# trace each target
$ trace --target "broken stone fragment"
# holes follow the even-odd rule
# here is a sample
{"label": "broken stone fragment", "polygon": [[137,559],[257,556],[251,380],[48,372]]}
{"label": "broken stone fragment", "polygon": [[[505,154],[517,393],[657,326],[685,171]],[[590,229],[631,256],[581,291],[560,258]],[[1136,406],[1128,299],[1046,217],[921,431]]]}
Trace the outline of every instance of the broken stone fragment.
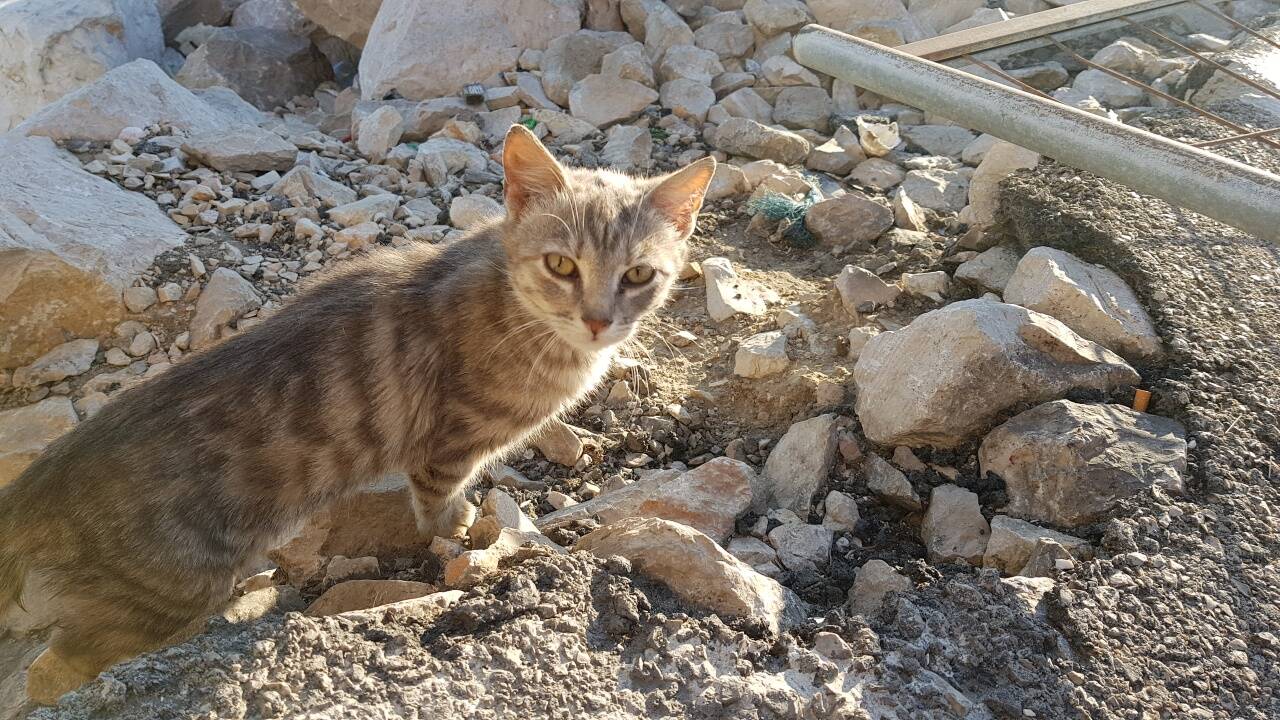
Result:
{"label": "broken stone fragment", "polygon": [[863,268],[847,264],[835,280],[835,286],[844,307],[849,314],[857,317],[865,305],[875,306],[892,305],[902,292],[897,286],[886,283],[875,274]]}
{"label": "broken stone fragment", "polygon": [[972,259],[959,265],[954,276],[956,280],[972,284],[982,290],[1003,294],[1008,283],[1017,268],[1019,257],[1015,250],[999,246],[988,249]]}
{"label": "broken stone fragment", "polygon": [[542,84],[548,98],[560,106],[571,106],[571,93],[576,83],[596,73],[601,72],[602,58],[633,41],[632,37],[624,32],[602,32],[594,30],[580,30],[552,39],[539,59],[539,66],[542,72]]}
{"label": "broken stone fragment", "polygon": [[982,472],[994,474],[1004,479],[1010,502],[1004,511],[1013,516],[1065,527],[1078,527],[1105,519],[1120,502],[1158,486],[1172,493],[1182,493],[1187,451],[1185,429],[1175,420],[1133,411],[1120,405],[1087,405],[1061,400],[1044,404],[1020,414],[991,432],[983,441],[978,454]]}
{"label": "broken stone fragment", "polygon": [[416,0],[383,0],[364,46],[359,65],[361,91],[365,99],[383,98],[394,91],[404,98],[423,100],[454,94],[467,83],[482,82],[497,73],[515,69],[521,53],[527,49],[545,49],[555,39],[580,29],[583,7],[581,0],[533,0],[514,4],[503,0],[473,0],[461,3],[421,3]]}
{"label": "broken stone fragment", "polygon": [[523,532],[537,532],[537,528],[511,496],[497,488],[491,488],[480,505],[480,516],[467,531],[473,549],[484,549],[496,542],[503,528],[510,528]]}
{"label": "broken stone fragment", "polygon": [[831,546],[834,539],[834,531],[826,526],[794,523],[781,525],[768,534],[769,541],[777,550],[779,562],[786,568],[795,572],[808,572],[815,573],[826,568],[831,556]]}
{"label": "broken stone fragment", "polygon": [[1005,289],[1005,300],[1054,317],[1080,335],[1104,346],[1132,361],[1150,361],[1162,353],[1161,342],[1151,319],[1130,287],[1115,273],[1107,268],[1087,263],[1066,252],[1046,247],[1037,247],[1029,251],[1018,264]]}
{"label": "broken stone fragment", "polygon": [[387,155],[400,141],[404,132],[404,122],[402,116],[392,105],[381,106],[367,117],[361,119],[357,141],[357,150],[372,162],[378,163],[383,161]]}
{"label": "broken stone fragment", "polygon": [[905,290],[912,295],[921,296],[939,303],[943,302],[950,285],[950,279],[945,271],[934,271],[923,273],[904,273],[902,277],[902,284]]}
{"label": "broken stone fragment", "polygon": [[786,165],[796,165],[804,162],[812,147],[811,143],[799,135],[788,131],[778,130],[744,117],[733,117],[721,124],[717,129],[711,141],[716,148],[732,155],[742,155],[757,159],[770,159]]}
{"label": "broken stone fragment", "polygon": [[983,559],[983,567],[998,569],[1006,575],[1018,575],[1027,563],[1038,541],[1042,539],[1053,540],[1068,550],[1072,556],[1083,559],[1092,556],[1092,548],[1088,541],[1041,527],[1025,521],[999,514],[991,520],[991,535]]}
{"label": "broken stone fragment", "polygon": [[805,614],[804,605],[792,592],[735,557],[706,535],[679,523],[655,518],[628,518],[600,528],[581,538],[574,548],[575,552],[590,552],[601,557],[620,556],[629,560],[637,571],[663,583],[686,601],[724,615],[759,621],[775,632],[802,620]]}
{"label": "broken stone fragment", "polygon": [[1034,168],[1039,162],[1040,156],[1036,152],[999,140],[983,152],[982,159],[969,184],[968,195],[973,214],[972,222],[983,227],[991,226],[995,221],[1000,195],[1000,182],[1017,170]]}
{"label": "broken stone fragment", "polygon": [[906,592],[913,588],[911,581],[881,559],[874,559],[866,562],[855,571],[855,578],[848,595],[851,612],[868,616],[879,608],[887,594],[891,592]]}
{"label": "broken stone fragment", "polygon": [[29,365],[15,369],[11,381],[15,388],[27,388],[49,383],[55,383],[84,373],[90,369],[99,347],[99,342],[95,339],[80,339],[65,343],[44,354]]}
{"label": "broken stone fragment", "polygon": [[378,193],[352,203],[348,203],[331,209],[328,213],[328,217],[342,227],[347,228],[364,223],[391,219],[400,203],[400,198],[394,194],[386,193]]}
{"label": "broken stone fragment", "polygon": [[492,198],[476,193],[468,195],[463,195],[453,198],[449,210],[450,220],[454,227],[464,230],[471,229],[487,223],[493,222],[501,218],[504,212],[502,205]]}
{"label": "broken stone fragment", "polygon": [[1038,538],[1031,551],[1027,562],[1018,573],[1019,576],[1031,578],[1051,578],[1061,571],[1073,569],[1075,561],[1071,553],[1058,542],[1049,538]]}
{"label": "broken stone fragment", "polygon": [[565,553],[563,549],[538,532],[523,532],[510,528],[503,528],[494,542],[488,547],[484,549],[466,551],[449,561],[444,567],[443,580],[447,587],[458,589],[468,589],[498,570],[503,560],[518,556],[524,549],[536,554],[555,553]]}
{"label": "broken stone fragment", "polygon": [[756,316],[765,314],[767,307],[767,303],[762,293],[751,282],[739,277],[728,258],[712,257],[702,261],[701,265],[705,281],[708,314],[715,321],[726,320],[739,313]]}
{"label": "broken stone fragment", "polygon": [[436,588],[430,584],[410,581],[373,579],[357,579],[340,583],[328,589],[306,609],[305,615],[320,617],[367,609],[402,601],[423,597],[434,593]]}
{"label": "broken stone fragment", "polygon": [[256,590],[234,599],[217,614],[224,620],[232,624],[248,623],[259,620],[270,615],[302,610],[306,605],[296,587],[281,585]]}
{"label": "broken stone fragment", "polygon": [[182,150],[194,161],[223,172],[246,172],[287,171],[293,167],[298,153],[297,147],[273,133],[251,125],[237,124],[226,128],[195,133],[183,142]]}
{"label": "broken stone fragment", "polygon": [[982,516],[977,494],[957,486],[948,484],[934,488],[922,523],[921,532],[930,561],[936,563],[948,563],[962,561],[974,566],[979,566],[990,537],[990,526]]}
{"label": "broken stone fragment", "polygon": [[213,272],[198,300],[190,329],[191,334],[190,345],[193,350],[211,346],[219,337],[219,329],[249,311],[261,307],[263,301],[254,287],[238,273],[221,266]]}
{"label": "broken stone fragment", "polygon": [[240,28],[220,27],[211,32],[207,40],[188,57],[174,79],[191,90],[223,85],[259,109],[269,111],[289,103],[295,96],[311,94],[319,84],[333,77],[332,67],[310,40],[282,31],[263,28]]}
{"label": "broken stone fragment", "polygon": [[822,525],[834,531],[845,532],[854,532],[860,519],[858,507],[855,499],[847,494],[839,491],[830,491],[824,501],[825,512]]}
{"label": "broken stone fragment", "polygon": [[741,377],[752,378],[764,378],[784,371],[790,366],[790,359],[787,353],[787,337],[780,331],[768,331],[742,340],[735,354],[734,374]]}
{"label": "broken stone fragment", "polygon": [[540,517],[534,524],[541,530],[545,531],[587,518],[608,524],[627,517],[656,517],[686,524],[722,543],[733,533],[736,520],[751,508],[753,495],[759,483],[756,474],[748,464],[721,456],[687,472],[662,471],[620,488],[605,492],[589,500]]}
{"label": "broken stone fragment", "polygon": [[890,445],[953,447],[989,429],[1001,413],[1017,405],[1055,399],[1074,389],[1106,389],[1140,381],[1138,374],[1117,355],[1079,336],[1054,318],[1016,306],[982,299],[958,302],[923,315],[901,330],[880,334],[867,343],[853,371],[857,394],[856,412],[870,441]]}
{"label": "broken stone fragment", "polygon": [[873,453],[868,453],[864,462],[864,471],[866,475],[868,488],[884,502],[909,511],[917,511],[923,508],[923,503],[907,478],[900,470]]}
{"label": "broken stone fragment", "polygon": [[0,487],[7,485],[17,478],[43,451],[52,442],[75,426],[79,420],[69,398],[54,396],[36,403],[0,412]]}
{"label": "broken stone fragment", "polygon": [[949,125],[916,125],[903,128],[901,135],[908,145],[923,150],[927,155],[960,158],[965,148],[977,137],[965,128]]}
{"label": "broken stone fragment", "polygon": [[771,508],[787,509],[806,519],[813,499],[826,483],[833,464],[838,444],[835,414],[825,414],[792,425],[768,456],[753,506],[756,512],[763,512]]}
{"label": "broken stone fragment", "polygon": [[326,569],[325,582],[330,584],[349,580],[377,578],[380,574],[380,566],[377,558],[371,556],[351,558],[341,555],[337,555],[330,559]]}
{"label": "broken stone fragment", "polygon": [[805,216],[805,226],[826,245],[845,245],[868,246],[894,225],[894,217],[891,209],[856,192],[852,192],[841,196],[819,202],[810,207]]}
{"label": "broken stone fragment", "polygon": [[305,165],[300,165],[292,169],[276,183],[267,190],[266,197],[282,197],[295,207],[324,207],[331,208],[357,201],[357,195],[355,191],[335,181]]}
{"label": "broken stone fragment", "polygon": [[617,123],[630,121],[651,104],[659,100],[659,93],[640,83],[600,74],[593,74],[575,83],[569,97],[569,105],[572,115],[598,128],[604,128]]}
{"label": "broken stone fragment", "polygon": [[967,175],[956,171],[939,169],[910,170],[902,180],[901,189],[914,203],[922,207],[945,213],[957,213],[965,207],[968,202],[970,180]]}
{"label": "broken stone fragment", "polygon": [[553,419],[545,425],[532,441],[534,446],[549,460],[558,464],[569,467],[573,467],[581,456],[584,448],[583,444],[577,433],[569,425],[558,419]]}

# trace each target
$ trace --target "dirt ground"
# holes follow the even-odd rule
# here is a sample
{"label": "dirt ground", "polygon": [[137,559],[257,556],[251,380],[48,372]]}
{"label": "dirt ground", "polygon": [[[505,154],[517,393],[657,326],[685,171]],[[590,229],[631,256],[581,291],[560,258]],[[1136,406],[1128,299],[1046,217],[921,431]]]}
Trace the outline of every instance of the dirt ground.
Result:
{"label": "dirt ground", "polygon": [[[779,576],[815,608],[809,624],[780,638],[697,612],[619,564],[576,556],[536,558],[516,565],[444,612],[379,612],[353,619],[278,617],[244,627],[219,622],[192,642],[118,666],[58,707],[33,712],[36,720],[104,718],[501,718],[505,717],[892,718],[1197,718],[1261,720],[1280,716],[1280,515],[1280,399],[1280,251],[1219,224],[1073,170],[1050,164],[1013,178],[1007,186],[1003,232],[1014,245],[1058,247],[1119,271],[1149,307],[1170,352],[1161,366],[1140,368],[1155,397],[1152,411],[1184,422],[1192,438],[1189,496],[1149,495],[1130,502],[1119,519],[1080,533],[1101,546],[1098,560],[1081,564],[1036,611],[990,571],[939,569],[925,564],[914,517],[872,502],[861,507],[863,522],[823,576]],[[509,491],[534,514],[549,512],[551,489],[582,499],[588,487],[630,482],[644,469],[679,462],[694,466],[736,445],[757,466],[790,423],[825,411],[853,417],[842,339],[850,327],[830,296],[830,280],[846,262],[875,268],[893,260],[907,273],[938,269],[955,237],[941,226],[926,247],[878,248],[844,257],[776,244],[750,230],[736,200],[709,209],[692,257],[728,256],[742,275],[779,295],[765,316],[708,323],[701,282],[686,283],[633,352],[644,364],[629,377],[639,396],[634,416],[606,407],[607,385],[568,421],[590,432],[592,464],[575,470],[550,464],[530,451],[511,464],[544,487]],[[815,323],[813,332],[788,344],[795,368],[777,380],[746,380],[732,375],[737,340],[777,327],[775,313],[795,303]],[[856,567],[874,557],[905,568],[917,589],[893,599],[871,618],[847,617],[842,606]],[[1002,506],[1003,487],[979,477],[973,446],[920,456],[957,472],[954,482],[978,492],[985,512]],[[1154,131],[1200,139],[1216,137],[1214,127],[1167,112],[1149,123]],[[829,486],[863,498],[869,494],[856,466],[838,463]],[[906,322],[929,307],[907,304],[878,319],[886,327]],[[920,493],[948,480],[932,470],[909,474]],[[1241,147],[1253,164],[1280,169],[1280,156]],[[435,568],[401,568],[404,577],[432,581]],[[672,334],[693,331],[698,341],[676,347]],[[834,651],[826,632],[841,638],[848,651]]]}

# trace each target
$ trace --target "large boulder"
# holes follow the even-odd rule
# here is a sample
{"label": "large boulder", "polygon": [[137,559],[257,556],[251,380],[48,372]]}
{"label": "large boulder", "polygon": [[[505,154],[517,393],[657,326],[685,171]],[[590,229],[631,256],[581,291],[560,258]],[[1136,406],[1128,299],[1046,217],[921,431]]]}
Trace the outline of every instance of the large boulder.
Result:
{"label": "large boulder", "polygon": [[164,53],[164,40],[155,0],[81,0],[74,2],[49,2],[45,0],[11,0],[0,5],[0,132],[7,131],[40,108],[102,75],[109,70],[137,58],[160,60]]}
{"label": "large boulder", "polygon": [[122,292],[162,251],[181,244],[187,235],[144,195],[127,192],[113,183],[85,172],[74,158],[58,149],[49,139],[9,135],[0,137],[0,368],[21,366],[65,341],[66,336],[91,337],[110,329],[124,314]]}
{"label": "large boulder", "polygon": [[1063,400],[1047,403],[1019,414],[991,432],[983,441],[978,456],[983,473],[993,473],[1004,479],[1010,504],[1004,510],[1012,516],[1067,527],[1076,527],[1103,520],[1122,501],[1157,486],[1176,493],[1182,492],[1187,450],[1184,426],[1171,419],[1137,412],[1118,405],[1086,405]]}
{"label": "large boulder", "polygon": [[902,330],[878,334],[866,344],[853,371],[857,392],[856,410],[868,439],[883,445],[954,447],[989,429],[1002,414],[1019,406],[1054,400],[1075,389],[1105,389],[1139,382],[1140,377],[1121,357],[1081,337],[1056,319],[1018,306],[978,299],[959,302],[922,315]]}
{"label": "large boulder", "polygon": [[176,77],[181,84],[191,89],[223,86],[232,89],[241,97],[260,109],[268,110],[287,104],[294,96],[311,94],[320,83],[333,78],[331,65],[308,39],[298,37],[287,32],[262,28],[219,28],[211,34],[208,40],[189,56]]}
{"label": "large boulder", "polygon": [[515,69],[520,54],[526,49],[545,49],[553,39],[580,29],[584,10],[583,0],[524,0],[517,2],[486,0],[423,3],[416,0],[386,0],[374,23],[360,62],[360,83],[364,99],[380,99],[395,91],[403,97],[420,100],[455,94],[464,84],[483,81],[496,73]]}
{"label": "large boulder", "polygon": [[35,404],[0,412],[0,488],[10,483],[41,454],[45,447],[77,424],[78,419],[71,401],[67,397],[54,396]]}
{"label": "large boulder", "polygon": [[232,119],[174,81],[151,60],[139,59],[113,69],[93,82],[66,95],[33,115],[15,129],[20,134],[44,136],[59,140],[78,139],[108,142],[117,138],[125,127],[145,127],[151,124],[168,124],[179,130],[193,132],[218,130],[226,127]]}
{"label": "large boulder", "polygon": [[774,580],[759,573],[721,547],[711,538],[685,525],[657,518],[628,518],[593,531],[579,540],[573,550],[590,552],[603,557],[620,556],[629,560],[638,571],[666,585],[684,600],[723,615],[760,622],[775,632],[804,618],[804,605],[793,593]]}
{"label": "large boulder", "polygon": [[[1230,69],[1238,76],[1243,76],[1275,91],[1280,89],[1280,69],[1276,63],[1274,42],[1280,41],[1280,25],[1273,24],[1269,27],[1261,30],[1261,34],[1269,38],[1270,42],[1261,38],[1241,36],[1230,49],[1217,54],[1212,60],[1217,64]],[[1259,90],[1225,72],[1203,59],[1192,69],[1190,83],[1195,90],[1189,99],[1201,108],[1211,103],[1240,98],[1247,95],[1260,96]]]}
{"label": "large boulder", "polygon": [[1115,273],[1107,268],[1087,263],[1066,252],[1046,247],[1037,247],[1028,252],[1019,262],[1004,291],[1005,300],[1054,317],[1083,337],[1098,343],[1133,361],[1150,360],[1161,355],[1162,345],[1151,319],[1131,288]]}
{"label": "large boulder", "polygon": [[298,9],[310,20],[318,25],[326,32],[358,47],[363,48],[370,30],[382,4],[382,0],[293,0]]}

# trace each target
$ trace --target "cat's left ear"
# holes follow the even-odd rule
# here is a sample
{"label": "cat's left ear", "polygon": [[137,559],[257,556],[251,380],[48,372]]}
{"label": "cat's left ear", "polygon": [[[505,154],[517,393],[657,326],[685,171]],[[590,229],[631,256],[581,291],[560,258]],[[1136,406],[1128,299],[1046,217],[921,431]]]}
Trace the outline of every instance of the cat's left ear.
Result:
{"label": "cat's left ear", "polygon": [[715,172],[716,162],[714,158],[708,156],[670,175],[661,181],[649,194],[647,202],[649,206],[676,228],[682,240],[688,238],[692,233],[708,187]]}

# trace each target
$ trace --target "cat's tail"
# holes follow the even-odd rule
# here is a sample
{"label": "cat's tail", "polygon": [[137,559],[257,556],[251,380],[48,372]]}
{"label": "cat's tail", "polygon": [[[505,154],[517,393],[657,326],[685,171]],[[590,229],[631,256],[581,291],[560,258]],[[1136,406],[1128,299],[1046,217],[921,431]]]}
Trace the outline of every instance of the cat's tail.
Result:
{"label": "cat's tail", "polygon": [[20,541],[21,534],[11,492],[6,493],[5,489],[0,488],[0,618],[14,605],[19,604],[27,572],[26,553]]}

